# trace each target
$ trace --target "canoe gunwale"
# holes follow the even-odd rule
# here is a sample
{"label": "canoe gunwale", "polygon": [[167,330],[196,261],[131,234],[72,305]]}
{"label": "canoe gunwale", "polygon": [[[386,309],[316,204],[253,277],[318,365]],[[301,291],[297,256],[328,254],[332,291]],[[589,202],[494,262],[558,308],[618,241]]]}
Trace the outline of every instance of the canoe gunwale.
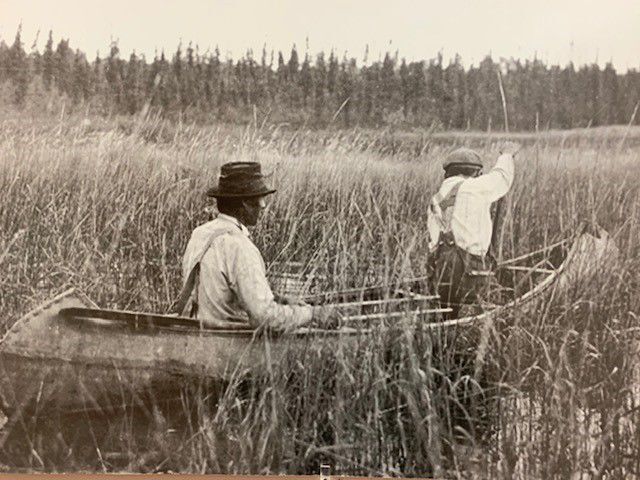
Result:
{"label": "canoe gunwale", "polygon": [[72,295],[78,298],[90,308],[97,308],[97,305],[91,300],[81,291],[75,288],[71,288],[42,303],[32,310],[31,310],[22,317],[13,323],[11,327],[6,331],[0,340],[0,347],[8,337],[14,333],[14,329],[20,328],[20,325],[35,317],[52,306],[63,301]]}
{"label": "canoe gunwale", "polygon": [[223,327],[207,327],[161,326],[142,322],[136,325],[129,324],[124,321],[114,320],[103,320],[91,317],[91,318],[73,314],[63,315],[69,313],[84,311],[119,313],[121,312],[113,310],[85,309],[74,308],[61,310],[62,315],[57,318],[72,328],[98,331],[103,329],[124,330],[133,335],[147,335],[151,332],[160,334],[211,337],[253,337],[257,338],[267,337],[272,338],[297,337],[312,334],[320,334],[328,336],[356,335],[370,331],[370,329],[361,329],[350,327],[343,327],[339,329],[324,329],[312,327],[303,327],[287,332],[278,332],[252,328],[234,329],[227,329]]}
{"label": "canoe gunwale", "polygon": [[[126,323],[125,321],[121,321],[110,319],[100,319],[83,316],[80,311],[85,309],[74,308],[61,310],[60,320],[70,327],[85,330],[92,330],[97,331],[107,329],[124,330],[133,335],[147,335],[151,332],[174,334],[183,334],[208,336],[212,335],[221,336],[242,336],[240,337],[252,336],[256,333],[255,329],[248,328],[242,329],[229,329],[218,327],[208,327],[202,328],[198,327],[176,326],[160,326],[143,322],[136,325]],[[107,312],[107,310],[93,309],[96,312]],[[108,312],[119,312],[114,310]]]}
{"label": "canoe gunwale", "polygon": [[[378,328],[359,328],[344,326],[338,329],[325,329],[314,327],[304,327],[284,333],[280,333],[247,327],[243,328],[236,322],[228,322],[231,328],[225,328],[223,320],[220,327],[194,327],[186,326],[186,322],[191,322],[197,325],[197,320],[186,318],[136,312],[123,312],[115,310],[98,310],[92,301],[76,289],[69,289],[28,313],[8,330],[0,341],[0,346],[9,335],[22,324],[71,295],[78,296],[86,306],[86,308],[61,309],[57,320],[66,322],[66,326],[73,328],[90,329],[125,329],[132,334],[147,334],[151,331],[160,334],[187,336],[197,335],[205,337],[222,336],[234,338],[242,338],[267,336],[275,338],[288,336],[297,337],[312,335],[338,336],[345,335],[359,335],[371,333]],[[530,290],[506,304],[498,306],[479,314],[448,320],[423,323],[422,326],[429,329],[436,329],[466,325],[484,320],[489,317],[520,308],[544,294],[555,285],[565,272],[569,263],[576,260],[571,254],[571,249],[582,236],[595,237],[589,233],[579,232],[572,237],[556,243],[546,248],[518,258],[522,260],[553,247],[563,246],[571,240],[571,246],[567,246],[567,256],[556,270],[546,276]],[[105,319],[95,315],[101,313],[117,316],[122,313],[129,315],[139,315],[141,320],[134,323],[121,320]],[[168,322],[176,320],[182,322],[182,325],[157,325],[150,321],[143,321],[146,317],[164,319]],[[93,312],[93,315],[64,315],[65,311]],[[408,310],[406,319],[415,321],[416,317]],[[514,264],[508,260],[499,266]],[[407,321],[400,321],[404,326]]]}
{"label": "canoe gunwale", "polygon": [[[176,317],[151,313],[129,312],[114,310],[102,310],[95,308],[72,308],[61,310],[60,318],[66,320],[69,326],[85,329],[125,328],[132,334],[147,334],[151,331],[161,333],[182,335],[219,336],[239,337],[260,336],[262,331],[251,327],[244,328],[236,322],[226,322],[218,319],[220,326],[199,326],[197,320],[185,317]],[[442,321],[423,323],[424,328],[437,329],[452,326],[463,325],[482,320],[487,316],[515,308],[532,300],[550,288],[563,271],[567,258],[557,269],[549,274],[532,289],[510,302],[477,315]],[[302,327],[286,333],[269,332],[268,335],[276,337],[282,336],[331,335],[344,335],[367,334],[373,332],[373,328],[355,328],[346,326],[338,329],[325,329],[314,327]],[[579,234],[517,258],[518,261],[523,261],[541,253],[564,245],[579,238]],[[126,316],[133,317],[134,315],[140,317],[129,324],[117,316]],[[407,324],[406,320],[414,321],[416,317],[410,310],[404,320],[397,323]],[[153,318],[161,321],[181,323],[176,325],[166,324],[154,324]],[[498,264],[498,268],[513,265],[512,259]],[[112,315],[112,319],[100,319],[99,314]],[[376,286],[367,289],[384,290],[384,287]],[[224,323],[229,323],[229,328],[225,328]]]}
{"label": "canoe gunwale", "polygon": [[[502,313],[521,309],[537,299],[550,290],[554,290],[559,281],[566,273],[569,267],[575,262],[580,261],[583,257],[573,250],[581,238],[584,238],[603,241],[609,241],[607,232],[600,229],[599,234],[605,236],[596,236],[586,231],[583,227],[572,237],[552,245],[553,248],[562,246],[570,241],[571,242],[567,249],[567,255],[563,261],[556,270],[549,274],[532,289],[528,291],[524,294],[505,304],[476,315],[453,319],[426,325],[427,328],[434,329],[450,327],[463,326],[491,320],[500,320]],[[551,248],[540,250],[525,256],[519,257],[519,260],[524,260]],[[505,266],[513,263],[508,261],[503,263],[499,266]]]}
{"label": "canoe gunwale", "polygon": [[[249,327],[244,328],[236,322],[229,322],[229,328],[224,328],[225,321],[219,320],[220,326],[195,326],[199,322],[191,318],[113,310],[101,310],[93,308],[74,308],[61,310],[60,320],[65,320],[70,327],[86,329],[125,329],[132,334],[138,333],[142,335],[155,331],[159,334],[192,336],[196,334],[205,337],[221,336],[237,338],[259,337],[266,335],[273,337],[301,337],[311,335],[339,336],[344,335],[366,335],[381,327],[357,328],[344,326],[338,329],[325,329],[314,327],[303,327],[286,333],[270,332]],[[558,268],[546,275],[529,291],[507,303],[478,314],[447,320],[422,323],[421,327],[433,330],[450,327],[465,326],[499,316],[503,313],[519,309],[547,293],[555,285],[565,272],[569,263],[576,260],[571,254],[571,249],[582,236],[595,237],[589,233],[578,231],[575,235],[528,254],[517,257],[518,263],[555,248],[567,248],[567,255]],[[417,317],[409,310],[406,317],[394,325],[414,323]],[[140,316],[133,324],[117,318],[117,315]],[[181,321],[181,325],[160,325],[152,323],[154,318],[164,322]],[[507,267],[514,264],[513,260],[508,260],[498,265],[498,268]],[[100,313],[113,316],[113,319],[100,319]],[[31,313],[36,315],[42,308]],[[88,313],[88,317],[82,316],[83,312]],[[187,323],[193,323],[195,327],[190,327]]]}
{"label": "canoe gunwale", "polygon": [[[117,311],[99,311],[87,297],[72,289],[40,305],[12,325],[0,342],[0,411],[9,412],[22,409],[21,399],[33,395],[40,399],[40,389],[45,385],[42,408],[49,405],[68,406],[82,396],[90,400],[110,393],[110,387],[116,394],[126,387],[136,392],[173,386],[184,379],[209,379],[227,381],[250,368],[266,368],[275,362],[288,361],[290,350],[321,355],[323,349],[353,349],[363,341],[368,342],[372,335],[397,330],[406,334],[420,330],[434,332],[438,329],[464,329],[483,328],[495,321],[507,321],[514,311],[533,309],[555,295],[559,295],[575,281],[581,281],[580,264],[586,260],[588,268],[593,268],[596,262],[609,259],[610,252],[602,242],[607,238],[581,232],[573,237],[573,243],[563,247],[558,267],[552,274],[534,278],[540,282],[524,294],[508,303],[475,315],[443,321],[425,321],[412,310],[399,320],[365,324],[365,328],[343,327],[338,329],[302,328],[282,334],[262,329],[201,328],[196,320],[188,320],[195,328],[171,325],[171,317],[166,315],[166,324],[157,325],[145,320],[158,315],[138,313],[139,323],[132,321],[135,316],[130,315],[123,319],[109,320],[108,315],[116,316]],[[60,314],[64,307],[107,314],[107,318],[80,316],[76,318]],[[594,275],[594,270],[587,270],[587,279]]]}
{"label": "canoe gunwale", "polygon": [[482,321],[490,317],[493,317],[503,312],[515,310],[525,305],[539,297],[556,284],[563,272],[565,263],[563,263],[556,271],[550,274],[533,288],[521,296],[503,305],[501,305],[480,314],[428,324],[426,327],[432,329],[442,328],[456,326],[463,326],[468,324]]}

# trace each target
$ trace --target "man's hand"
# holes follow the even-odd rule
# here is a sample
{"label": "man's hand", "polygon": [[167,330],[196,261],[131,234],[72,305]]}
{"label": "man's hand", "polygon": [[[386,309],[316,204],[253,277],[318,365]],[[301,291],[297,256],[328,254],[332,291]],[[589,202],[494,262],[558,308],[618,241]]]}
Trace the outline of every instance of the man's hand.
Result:
{"label": "man's hand", "polygon": [[283,303],[287,305],[300,306],[306,305],[306,302],[300,298],[296,297],[292,297],[287,296],[283,297]]}
{"label": "man's hand", "polygon": [[499,146],[499,150],[500,154],[508,154],[512,156],[513,157],[515,157],[518,152],[520,151],[521,147],[519,143],[511,141],[505,141]]}
{"label": "man's hand", "polygon": [[323,305],[321,306],[317,306],[313,308],[313,312],[311,326],[314,326],[318,328],[331,329],[336,329],[342,326],[343,317],[335,306],[331,305]]}
{"label": "man's hand", "polygon": [[274,294],[274,300],[278,303],[286,305],[301,306],[302,306],[307,304],[300,298],[280,295]]}

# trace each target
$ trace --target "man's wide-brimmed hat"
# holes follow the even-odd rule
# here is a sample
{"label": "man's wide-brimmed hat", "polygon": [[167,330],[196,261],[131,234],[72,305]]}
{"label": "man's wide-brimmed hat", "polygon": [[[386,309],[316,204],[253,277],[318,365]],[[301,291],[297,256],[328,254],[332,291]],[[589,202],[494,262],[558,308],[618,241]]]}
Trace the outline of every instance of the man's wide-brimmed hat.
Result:
{"label": "man's wide-brimmed hat", "polygon": [[446,171],[451,166],[463,166],[481,168],[483,167],[482,157],[478,153],[471,149],[463,147],[457,149],[449,154],[443,162],[443,167]]}
{"label": "man's wide-brimmed hat", "polygon": [[256,162],[231,162],[222,165],[220,173],[218,185],[211,188],[207,191],[207,196],[218,198],[232,198],[257,197],[271,194],[276,192],[276,190],[267,186],[264,180],[265,176],[261,173],[261,165]]}

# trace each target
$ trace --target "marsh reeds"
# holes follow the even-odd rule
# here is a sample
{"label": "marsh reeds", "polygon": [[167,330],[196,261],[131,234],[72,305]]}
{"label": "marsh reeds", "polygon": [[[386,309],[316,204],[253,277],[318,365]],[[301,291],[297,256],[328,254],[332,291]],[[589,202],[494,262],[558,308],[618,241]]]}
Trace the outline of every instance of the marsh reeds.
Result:
{"label": "marsh reeds", "polygon": [[[517,179],[504,207],[503,257],[515,257],[564,239],[584,220],[595,221],[610,232],[620,249],[620,261],[599,273],[592,285],[583,285],[526,317],[515,312],[490,337],[482,378],[473,377],[474,335],[465,328],[435,331],[388,326],[366,336],[353,348],[308,349],[265,371],[242,371],[214,394],[204,383],[168,406],[161,399],[142,413],[103,418],[78,417],[27,422],[2,451],[2,464],[39,470],[162,471],[233,473],[317,473],[320,463],[330,463],[337,473],[412,476],[438,475],[514,478],[622,478],[639,473],[637,340],[639,303],[639,150],[629,140],[624,148],[599,130],[597,134],[552,132],[530,136],[517,164]],[[317,292],[381,285],[391,286],[426,273],[426,211],[440,176],[440,161],[452,144],[473,144],[491,159],[495,138],[464,133],[429,137],[397,135],[392,153],[374,131],[292,132],[258,123],[246,129],[171,124],[151,115],[136,120],[67,118],[24,122],[5,120],[0,129],[0,333],[32,307],[73,285],[103,307],[162,312],[180,288],[180,259],[192,229],[212,214],[202,194],[225,160],[261,160],[278,190],[253,237],[275,277],[282,262],[295,262],[304,273],[315,275]]]}

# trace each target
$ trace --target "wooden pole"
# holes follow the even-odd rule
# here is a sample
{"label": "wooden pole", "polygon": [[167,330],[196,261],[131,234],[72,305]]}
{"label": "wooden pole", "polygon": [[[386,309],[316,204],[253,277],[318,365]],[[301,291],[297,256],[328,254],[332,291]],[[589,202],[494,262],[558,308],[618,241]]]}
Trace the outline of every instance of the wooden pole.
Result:
{"label": "wooden pole", "polygon": [[508,115],[506,99],[502,81],[501,73],[499,67],[497,70],[498,83],[501,96],[503,112],[504,120],[504,128],[506,133],[509,133]]}
{"label": "wooden pole", "polygon": [[[504,201],[504,197],[497,201],[492,231],[490,247],[491,255],[495,264],[502,256],[502,250],[501,245],[497,245],[499,235],[499,231]],[[509,133],[509,128],[507,103],[500,70],[498,67],[497,71],[498,83],[501,96],[504,120],[504,125],[505,133]]]}

